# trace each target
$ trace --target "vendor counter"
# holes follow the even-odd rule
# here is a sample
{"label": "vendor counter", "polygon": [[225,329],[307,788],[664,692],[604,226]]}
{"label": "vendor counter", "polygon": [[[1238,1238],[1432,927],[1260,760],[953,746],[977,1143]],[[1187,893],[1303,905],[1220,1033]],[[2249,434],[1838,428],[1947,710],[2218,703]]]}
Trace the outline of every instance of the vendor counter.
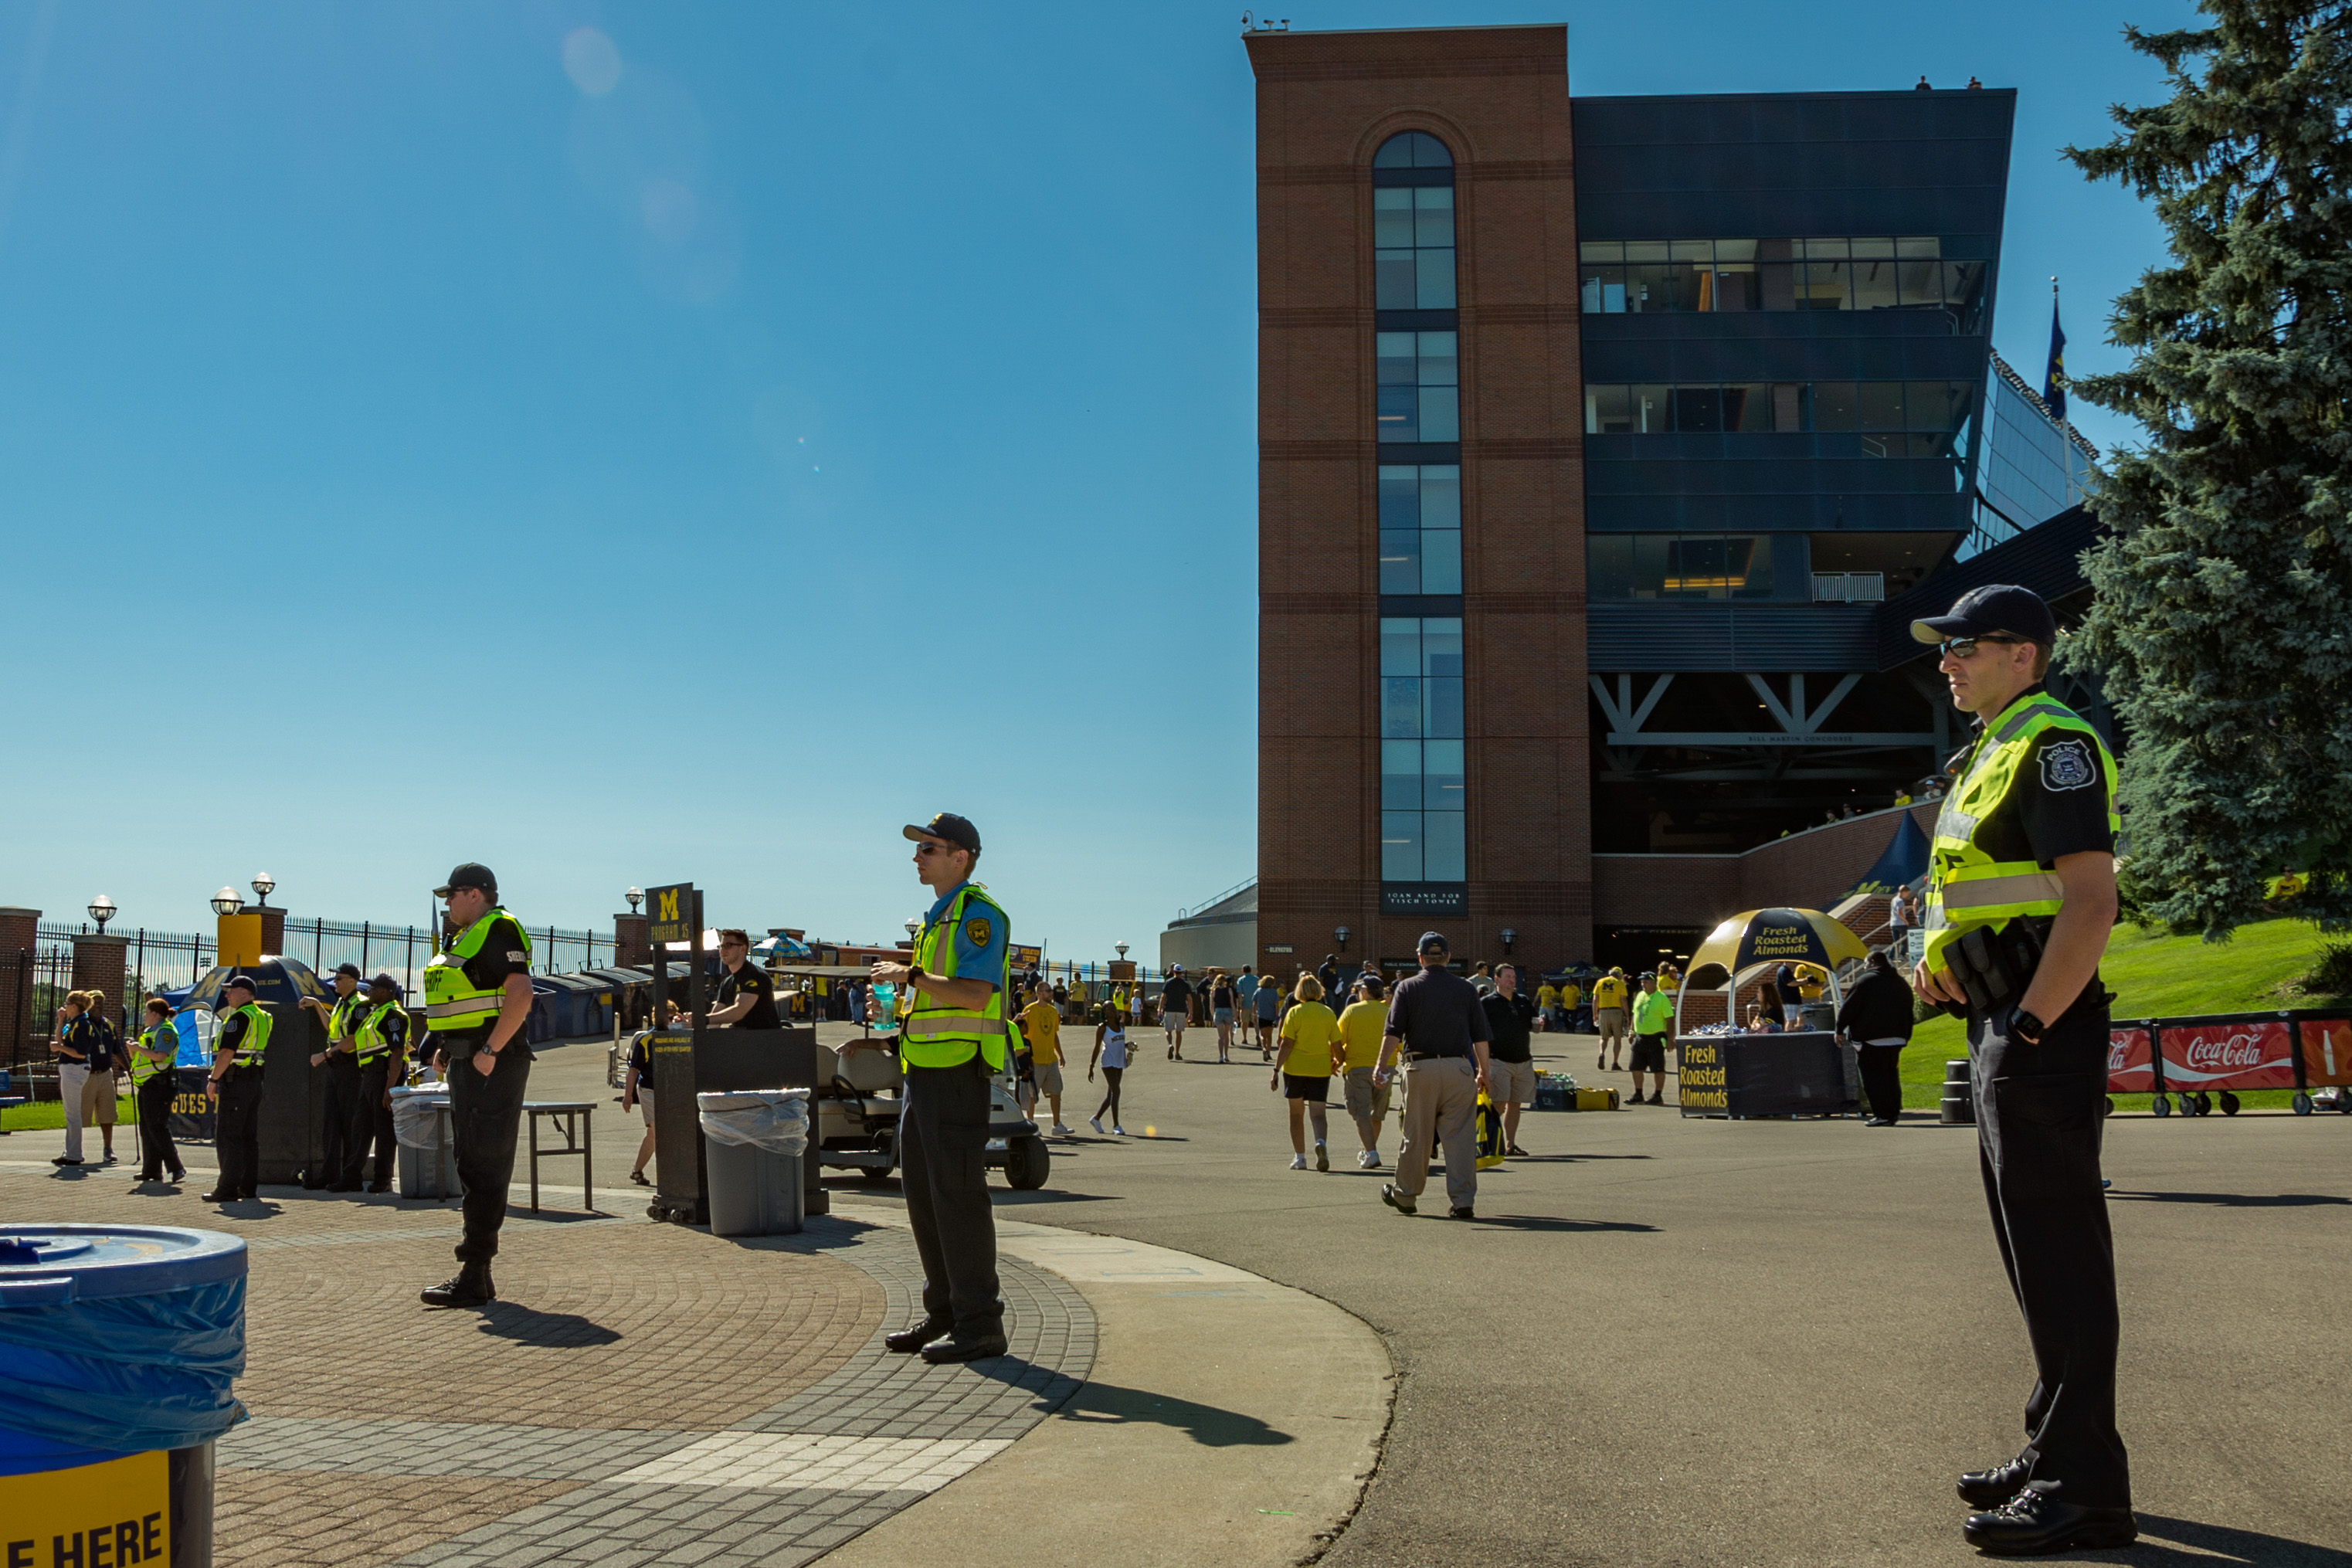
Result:
{"label": "vendor counter", "polygon": [[1693,1035],[1676,1039],[1679,1109],[1684,1117],[1742,1118],[1843,1115],[1859,1110],[1858,1071],[1853,1054],[1838,1046],[1832,1034],[1825,1030],[1774,1033]]}

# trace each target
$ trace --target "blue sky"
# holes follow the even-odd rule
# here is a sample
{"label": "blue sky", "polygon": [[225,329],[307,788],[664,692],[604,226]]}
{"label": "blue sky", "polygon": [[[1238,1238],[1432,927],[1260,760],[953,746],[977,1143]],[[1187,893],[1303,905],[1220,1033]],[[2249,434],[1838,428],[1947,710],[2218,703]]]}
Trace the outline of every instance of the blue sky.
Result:
{"label": "blue sky", "polygon": [[[1255,858],[1253,89],[1232,4],[1154,6],[202,3],[0,0],[0,621],[14,656],[0,785],[0,900],[70,915],[102,889],[131,925],[200,929],[210,890],[268,868],[296,912],[406,922],[454,860],[483,858],[532,923],[603,924],[628,883],[696,879],[715,920],[870,940],[920,906],[897,826],[944,807],[975,818],[1018,939],[1094,959],[1253,872]],[[2124,192],[2084,184],[2054,149],[2106,136],[2105,105],[2159,91],[2119,28],[2179,25],[2178,2],[1783,7],[1695,3],[1569,10],[1572,90],[1597,95],[1987,84],[2021,89],[1998,347],[2039,379],[2050,273],[2065,277],[2074,371],[2105,367],[2105,301],[2161,254],[2153,217]],[[1562,20],[1557,6],[1357,4],[1291,17],[1297,29]],[[2103,445],[2126,433],[2087,408],[2077,423]]]}

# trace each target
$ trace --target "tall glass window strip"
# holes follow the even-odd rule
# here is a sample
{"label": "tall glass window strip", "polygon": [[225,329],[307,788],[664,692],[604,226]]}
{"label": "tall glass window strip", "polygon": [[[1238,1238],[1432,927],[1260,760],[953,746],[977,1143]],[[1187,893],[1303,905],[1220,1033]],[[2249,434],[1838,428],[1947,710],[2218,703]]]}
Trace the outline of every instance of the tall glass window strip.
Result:
{"label": "tall glass window strip", "polygon": [[[1972,384],[1963,381],[1716,384],[1588,384],[1584,393],[1588,435],[1829,432],[1889,433],[1888,438],[1864,446],[1869,456],[1954,456],[1972,409]],[[1893,433],[1911,433],[1916,439],[1897,439]]]}
{"label": "tall glass window strip", "polygon": [[1381,465],[1379,470],[1379,592],[1383,595],[1446,595],[1462,594],[1460,468],[1450,465]]}
{"label": "tall glass window strip", "polygon": [[1396,882],[1459,882],[1466,879],[1465,784],[1464,773],[1464,674],[1462,621],[1457,617],[1382,617],[1381,622],[1382,881]]}
{"label": "tall glass window strip", "polygon": [[1377,310],[1455,310],[1454,189],[1450,186],[1381,187],[1374,190]]}
{"label": "tall glass window strip", "polygon": [[1459,442],[1457,333],[1450,331],[1382,331],[1376,333],[1378,374],[1378,439],[1383,442],[1452,443]]}
{"label": "tall glass window strip", "polygon": [[1944,258],[1938,237],[1590,241],[1580,246],[1582,309],[1586,313],[1715,312],[1772,310],[1938,310],[1961,311],[1969,321],[1981,298],[1987,264],[1984,260]]}

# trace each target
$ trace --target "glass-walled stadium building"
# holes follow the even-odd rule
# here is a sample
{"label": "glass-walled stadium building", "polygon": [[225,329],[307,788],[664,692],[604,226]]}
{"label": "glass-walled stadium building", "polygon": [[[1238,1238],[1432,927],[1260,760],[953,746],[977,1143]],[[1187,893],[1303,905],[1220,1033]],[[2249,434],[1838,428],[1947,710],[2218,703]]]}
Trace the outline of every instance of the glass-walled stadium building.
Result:
{"label": "glass-walled stadium building", "polygon": [[1955,735],[1932,668],[1883,635],[1890,601],[1965,562],[1986,563],[2083,499],[2089,451],[1990,351],[2014,93],[1976,89],[1677,98],[1572,98],[1560,26],[1244,35],[1259,87],[1261,677],[1259,941],[1265,952],[1319,956],[1345,927],[1381,960],[1407,963],[1419,931],[1437,922],[1467,952],[1517,951],[1549,963],[1593,956],[1619,920],[1593,857],[1741,850],[1850,805],[1880,806],[1937,765]]}

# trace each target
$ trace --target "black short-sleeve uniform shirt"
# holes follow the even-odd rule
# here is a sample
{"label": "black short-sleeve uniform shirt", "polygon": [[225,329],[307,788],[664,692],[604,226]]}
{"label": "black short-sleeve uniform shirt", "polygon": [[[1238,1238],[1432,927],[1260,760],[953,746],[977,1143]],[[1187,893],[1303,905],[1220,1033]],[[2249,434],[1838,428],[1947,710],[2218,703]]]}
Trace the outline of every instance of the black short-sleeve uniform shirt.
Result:
{"label": "black short-sleeve uniform shirt", "polygon": [[[460,964],[470,984],[478,990],[498,990],[509,975],[529,973],[529,947],[519,926],[509,916],[497,916],[475,956]],[[473,1042],[488,1040],[492,1026],[488,1023],[474,1028],[446,1032],[451,1037]],[[532,1055],[520,1029],[502,1049],[520,1049],[527,1058]]]}
{"label": "black short-sleeve uniform shirt", "polygon": [[747,994],[756,997],[749,1010],[733,1026],[748,1029],[775,1029],[782,1027],[774,998],[773,978],[762,970],[746,962],[739,970],[724,974],[718,990],[717,1005],[722,1009]]}
{"label": "black short-sleeve uniform shirt", "polygon": [[[2082,852],[2114,852],[2115,839],[2108,815],[2110,803],[2098,746],[2089,735],[2074,729],[2052,729],[2038,737],[2032,754],[2020,768],[2007,795],[1982,818],[1973,838],[1978,848],[1994,859],[2008,861],[2032,860],[2047,869],[2061,857]],[[1973,747],[1959,757],[1958,777],[1964,777]],[[2041,695],[2042,689],[2037,686],[2025,695]]]}
{"label": "black short-sleeve uniform shirt", "polygon": [[1531,1034],[1535,1010],[1532,1002],[1523,994],[1516,992],[1507,998],[1498,990],[1483,997],[1480,1002],[1488,1024],[1489,1058],[1511,1063],[1531,1061]]}

